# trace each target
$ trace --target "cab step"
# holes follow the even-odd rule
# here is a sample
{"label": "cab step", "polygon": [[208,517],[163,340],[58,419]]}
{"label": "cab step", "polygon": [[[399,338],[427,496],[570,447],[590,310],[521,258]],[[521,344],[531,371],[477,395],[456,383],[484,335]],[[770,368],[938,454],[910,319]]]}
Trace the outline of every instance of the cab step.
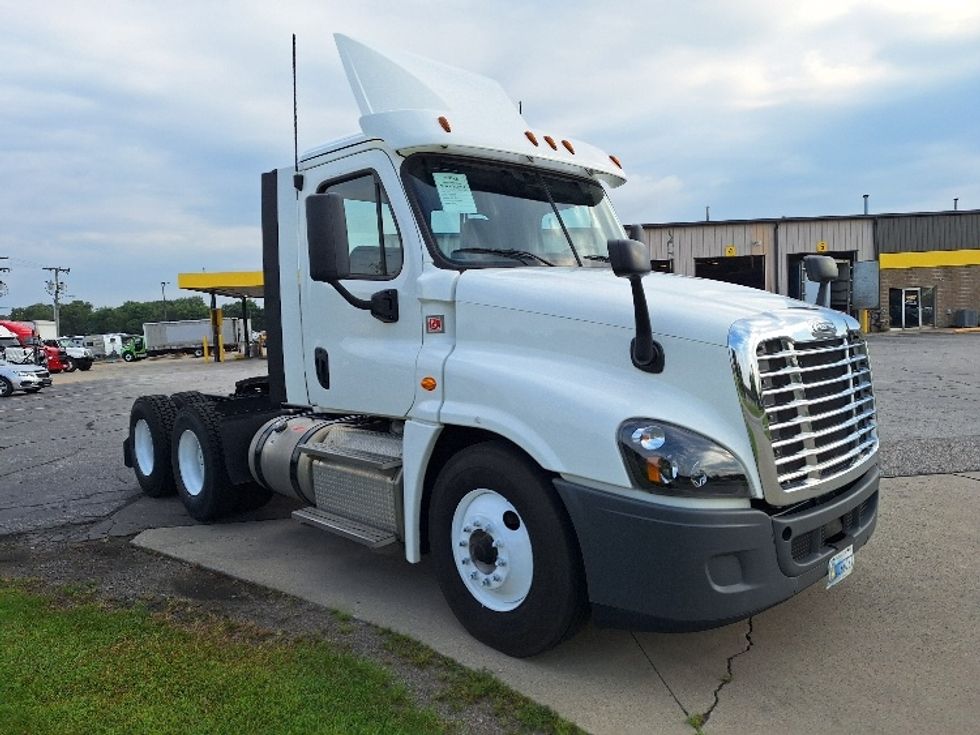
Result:
{"label": "cab step", "polygon": [[322,530],[333,533],[371,548],[379,548],[397,542],[397,536],[390,531],[365,524],[359,521],[343,517],[320,508],[309,506],[292,512],[292,517],[301,523]]}

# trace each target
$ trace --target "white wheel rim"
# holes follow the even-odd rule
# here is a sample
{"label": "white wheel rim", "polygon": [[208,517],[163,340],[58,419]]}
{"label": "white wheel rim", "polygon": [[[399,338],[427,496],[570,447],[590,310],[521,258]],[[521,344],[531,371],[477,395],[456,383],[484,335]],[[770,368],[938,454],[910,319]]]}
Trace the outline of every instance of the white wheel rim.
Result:
{"label": "white wheel rim", "polygon": [[204,484],[205,468],[202,448],[195,433],[190,430],[185,430],[180,436],[178,446],[178,465],[183,486],[187,493],[192,496],[198,496],[203,489]]}
{"label": "white wheel rim", "polygon": [[144,477],[149,477],[153,471],[155,458],[152,433],[146,419],[139,419],[134,428],[134,447],[138,468]]}
{"label": "white wheel rim", "polygon": [[531,540],[522,517],[508,500],[495,491],[482,488],[467,493],[460,501],[453,516],[451,537],[452,551],[458,572],[468,590],[481,605],[494,611],[503,612],[514,610],[524,601],[530,591],[533,575],[533,553]]}

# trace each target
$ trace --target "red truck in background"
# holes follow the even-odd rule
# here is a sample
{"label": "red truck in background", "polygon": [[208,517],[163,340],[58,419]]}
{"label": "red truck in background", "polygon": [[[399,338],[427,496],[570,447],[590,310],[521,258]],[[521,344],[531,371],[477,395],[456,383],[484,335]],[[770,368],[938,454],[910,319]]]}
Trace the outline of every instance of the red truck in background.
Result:
{"label": "red truck in background", "polygon": [[67,353],[63,348],[45,345],[42,341],[35,325],[31,322],[0,320],[0,327],[3,327],[15,336],[21,348],[25,350],[34,350],[35,354],[43,357],[44,363],[51,373],[66,371],[69,363]]}

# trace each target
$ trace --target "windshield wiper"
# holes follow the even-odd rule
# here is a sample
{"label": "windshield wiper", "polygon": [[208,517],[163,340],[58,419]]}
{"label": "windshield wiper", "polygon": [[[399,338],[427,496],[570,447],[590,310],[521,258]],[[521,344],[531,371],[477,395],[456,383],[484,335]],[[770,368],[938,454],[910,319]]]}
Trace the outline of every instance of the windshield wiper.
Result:
{"label": "windshield wiper", "polygon": [[593,261],[598,261],[606,263],[610,262],[609,255],[590,254],[586,254],[581,256],[582,258]]}
{"label": "windshield wiper", "polygon": [[555,264],[536,254],[528,251],[513,249],[500,249],[477,247],[468,247],[454,250],[453,255],[457,253],[465,253],[484,254],[499,255],[525,262],[529,259],[537,261],[548,266],[554,266]]}

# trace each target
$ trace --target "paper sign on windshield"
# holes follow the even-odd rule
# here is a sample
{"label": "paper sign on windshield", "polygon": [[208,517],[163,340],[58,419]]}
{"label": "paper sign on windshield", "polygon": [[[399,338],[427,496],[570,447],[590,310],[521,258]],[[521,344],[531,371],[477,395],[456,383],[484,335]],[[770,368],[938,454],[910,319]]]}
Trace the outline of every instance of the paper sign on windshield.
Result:
{"label": "paper sign on windshield", "polygon": [[457,173],[432,173],[443,210],[460,213],[473,214],[478,212],[466,175]]}

